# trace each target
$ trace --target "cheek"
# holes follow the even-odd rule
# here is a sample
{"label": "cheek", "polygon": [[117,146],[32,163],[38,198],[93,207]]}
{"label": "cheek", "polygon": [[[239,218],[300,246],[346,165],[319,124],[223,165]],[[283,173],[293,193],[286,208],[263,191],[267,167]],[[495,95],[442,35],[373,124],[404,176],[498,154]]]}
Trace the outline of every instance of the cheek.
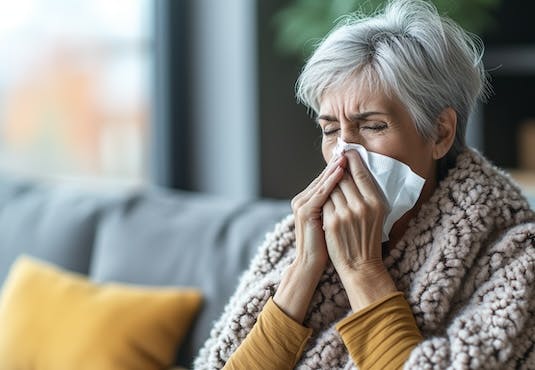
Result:
{"label": "cheek", "polygon": [[413,171],[422,177],[428,179],[434,176],[434,162],[432,158],[432,152],[429,148],[425,147],[421,147],[420,150],[414,151],[409,159],[407,160],[411,163],[407,163]]}
{"label": "cheek", "polygon": [[324,159],[326,163],[329,163],[332,158],[332,152],[335,147],[336,143],[335,141],[327,139],[326,140],[325,137],[322,140],[322,154]]}

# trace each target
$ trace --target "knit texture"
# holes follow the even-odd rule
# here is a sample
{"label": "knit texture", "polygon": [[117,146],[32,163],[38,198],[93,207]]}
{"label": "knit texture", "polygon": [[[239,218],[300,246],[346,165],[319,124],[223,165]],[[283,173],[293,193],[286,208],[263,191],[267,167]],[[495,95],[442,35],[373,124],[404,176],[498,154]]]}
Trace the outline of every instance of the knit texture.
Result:
{"label": "knit texture", "polygon": [[[405,295],[424,339],[412,352],[404,369],[535,369],[535,214],[510,178],[473,150],[467,150],[458,157],[456,165],[441,182],[430,200],[423,205],[401,240],[390,251],[384,262],[397,286]],[[294,217],[288,215],[267,238],[240,281],[239,285],[194,363],[195,369],[220,369],[250,331],[267,300],[274,294],[284,271],[295,257]],[[336,323],[351,313],[347,297],[334,268],[330,265],[322,275],[303,324],[313,329],[313,334],[296,369],[350,369],[354,366],[335,327]]]}

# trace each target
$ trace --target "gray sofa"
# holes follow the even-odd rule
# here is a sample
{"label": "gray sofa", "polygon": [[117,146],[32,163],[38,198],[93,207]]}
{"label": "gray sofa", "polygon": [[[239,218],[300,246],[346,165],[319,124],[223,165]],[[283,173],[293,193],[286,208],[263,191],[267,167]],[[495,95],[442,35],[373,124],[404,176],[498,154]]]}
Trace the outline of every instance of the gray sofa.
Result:
{"label": "gray sofa", "polygon": [[[251,202],[223,199],[218,197],[185,192],[156,189],[124,193],[91,192],[66,185],[49,185],[19,180],[0,174],[0,287],[5,279],[11,265],[18,255],[25,253],[54,263],[70,270],[85,274],[97,282],[115,281],[147,285],[192,286],[200,288],[205,296],[203,306],[177,356],[176,364],[191,368],[192,361],[235,287],[239,277],[263,240],[266,232],[270,231],[276,222],[290,212],[289,201],[262,200]],[[535,205],[535,196],[530,202]]]}
{"label": "gray sofa", "polygon": [[203,306],[177,356],[176,364],[191,368],[192,361],[233,291],[240,276],[264,238],[278,220],[290,212],[289,202],[272,200],[244,201],[224,199],[218,197],[185,192],[154,189],[124,193],[111,193],[93,192],[66,185],[50,185],[20,180],[0,174],[0,287],[5,279],[12,263],[18,255],[25,253],[51,262],[70,270],[88,275],[93,281],[102,282],[114,281],[147,285],[190,286],[201,288],[204,296]]}

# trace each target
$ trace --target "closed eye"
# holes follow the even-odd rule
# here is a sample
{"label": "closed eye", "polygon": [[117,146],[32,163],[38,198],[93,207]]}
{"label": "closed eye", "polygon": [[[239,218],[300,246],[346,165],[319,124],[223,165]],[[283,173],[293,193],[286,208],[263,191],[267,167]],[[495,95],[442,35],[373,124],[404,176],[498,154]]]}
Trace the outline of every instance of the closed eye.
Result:
{"label": "closed eye", "polygon": [[360,128],[363,129],[377,131],[381,131],[387,128],[388,126],[384,123],[376,123],[372,124],[366,124],[361,126]]}
{"label": "closed eye", "polygon": [[326,136],[332,135],[339,131],[341,129],[337,128],[330,128],[332,129],[328,129],[322,130],[323,135]]}

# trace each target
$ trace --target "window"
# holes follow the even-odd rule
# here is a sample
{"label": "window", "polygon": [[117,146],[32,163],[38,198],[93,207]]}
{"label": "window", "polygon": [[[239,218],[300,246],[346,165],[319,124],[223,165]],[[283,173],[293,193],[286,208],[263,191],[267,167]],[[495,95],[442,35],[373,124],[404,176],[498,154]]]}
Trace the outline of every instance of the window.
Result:
{"label": "window", "polygon": [[146,180],[150,113],[152,53],[152,2],[148,0],[17,0],[1,3],[0,8],[0,112],[0,169],[47,177],[67,177],[88,180],[96,179],[124,183],[142,183]]}

